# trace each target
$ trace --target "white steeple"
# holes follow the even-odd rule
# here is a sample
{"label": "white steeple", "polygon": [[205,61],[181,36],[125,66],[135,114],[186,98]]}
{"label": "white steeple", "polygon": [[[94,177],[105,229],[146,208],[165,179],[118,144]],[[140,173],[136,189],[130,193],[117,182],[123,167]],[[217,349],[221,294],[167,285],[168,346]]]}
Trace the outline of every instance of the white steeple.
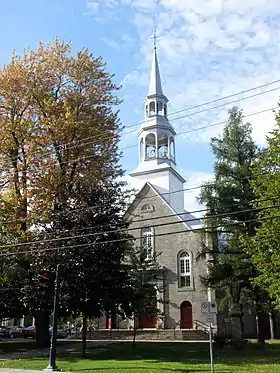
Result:
{"label": "white steeple", "polygon": [[150,82],[149,87],[148,96],[153,96],[157,95],[159,96],[163,96],[160,74],[159,69],[157,56],[156,47],[154,49],[151,74],[150,78]]}
{"label": "white steeple", "polygon": [[[138,132],[139,144],[139,163],[137,167],[131,174],[133,187],[139,189],[141,185],[148,181],[153,185],[161,192],[165,194],[172,190],[183,190],[183,185],[185,181],[176,170],[175,143],[175,137],[176,133],[173,127],[168,120],[167,113],[167,106],[168,100],[163,92],[157,55],[156,43],[154,47],[151,73],[148,94],[144,100],[145,106],[145,119]],[[172,205],[171,200],[176,201],[173,207],[180,210],[184,210],[184,203],[183,192],[170,196],[170,204]]]}

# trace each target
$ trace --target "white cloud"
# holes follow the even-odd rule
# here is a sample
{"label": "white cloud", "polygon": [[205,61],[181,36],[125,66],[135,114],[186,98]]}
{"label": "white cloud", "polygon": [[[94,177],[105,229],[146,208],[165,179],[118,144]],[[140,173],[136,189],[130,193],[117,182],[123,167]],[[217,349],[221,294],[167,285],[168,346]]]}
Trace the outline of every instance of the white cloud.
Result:
{"label": "white cloud", "polygon": [[[152,47],[151,37],[156,20],[159,38],[158,50],[164,90],[170,100],[169,112],[175,111],[231,94],[275,80],[279,78],[280,62],[280,45],[278,39],[280,31],[280,13],[279,0],[173,0],[97,0],[88,2],[88,9],[100,16],[115,17],[115,13],[122,14],[122,22],[133,23],[141,42],[138,57],[139,64],[125,76],[122,83],[124,96],[135,100],[134,108],[139,112],[139,95],[143,96],[147,89]],[[227,107],[199,114],[172,123],[178,133],[227,119],[227,109],[233,105]],[[243,110],[245,115],[270,108],[276,107],[280,90],[237,103]],[[265,144],[265,136],[274,126],[274,114],[270,112],[247,118],[254,125],[253,137],[261,144]],[[223,125],[186,135],[188,141],[208,142],[212,135],[221,132]]]}
{"label": "white cloud", "polygon": [[119,48],[119,44],[112,39],[111,38],[103,37],[100,39],[110,47],[115,48]]}

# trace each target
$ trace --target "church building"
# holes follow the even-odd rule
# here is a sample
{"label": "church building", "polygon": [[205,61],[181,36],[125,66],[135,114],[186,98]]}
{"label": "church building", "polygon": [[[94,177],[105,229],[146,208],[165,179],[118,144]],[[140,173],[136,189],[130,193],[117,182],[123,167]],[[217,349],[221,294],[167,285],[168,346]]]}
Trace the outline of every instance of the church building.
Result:
{"label": "church building", "polygon": [[[148,258],[155,256],[162,270],[162,283],[163,293],[158,296],[163,300],[157,304],[163,315],[164,328],[172,328],[176,326],[183,329],[191,329],[206,321],[201,314],[201,301],[213,301],[213,294],[203,286],[199,277],[206,274],[206,265],[205,260],[197,260],[197,255],[201,249],[201,236],[198,230],[201,226],[201,222],[185,210],[184,195],[184,179],[177,170],[177,162],[181,162],[176,155],[176,133],[168,118],[168,99],[165,95],[162,87],[156,48],[155,46],[153,54],[152,66],[148,93],[144,101],[144,120],[138,131],[139,159],[138,166],[130,174],[132,187],[139,191],[127,212],[127,217],[131,222],[130,227],[139,247],[143,248]],[[154,327],[156,320],[152,319],[141,320],[139,327],[144,328]]]}

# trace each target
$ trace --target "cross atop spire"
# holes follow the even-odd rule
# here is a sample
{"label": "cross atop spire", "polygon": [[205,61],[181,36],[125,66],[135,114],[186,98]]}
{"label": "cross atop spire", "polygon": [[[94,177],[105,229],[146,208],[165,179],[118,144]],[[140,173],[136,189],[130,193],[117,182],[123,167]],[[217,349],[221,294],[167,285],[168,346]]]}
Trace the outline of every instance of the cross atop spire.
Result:
{"label": "cross atop spire", "polygon": [[156,26],[154,32],[154,33],[152,37],[151,38],[153,39],[154,43],[154,50],[158,49],[157,48],[157,40],[158,36],[157,35],[157,31]]}

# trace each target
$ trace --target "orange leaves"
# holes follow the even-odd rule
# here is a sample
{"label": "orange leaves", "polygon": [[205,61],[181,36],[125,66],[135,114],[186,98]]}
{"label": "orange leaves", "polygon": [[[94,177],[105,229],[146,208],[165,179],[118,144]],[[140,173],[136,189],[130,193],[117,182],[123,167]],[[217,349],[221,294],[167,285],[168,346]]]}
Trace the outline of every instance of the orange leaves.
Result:
{"label": "orange leaves", "polygon": [[[96,59],[85,48],[73,56],[71,45],[58,39],[46,45],[40,44],[36,50],[26,49],[21,57],[14,53],[11,62],[0,71],[0,162],[7,169],[1,176],[8,181],[7,187],[12,204],[17,207],[28,204],[27,214],[33,217],[46,214],[52,207],[59,194],[65,196],[75,182],[91,184],[97,179],[118,176],[113,174],[119,159],[117,145],[120,138],[120,128],[117,117],[111,107],[120,103],[114,92],[118,89],[112,82],[110,74],[104,70],[105,65],[100,57]],[[12,153],[18,155],[12,159],[8,155]]]}

